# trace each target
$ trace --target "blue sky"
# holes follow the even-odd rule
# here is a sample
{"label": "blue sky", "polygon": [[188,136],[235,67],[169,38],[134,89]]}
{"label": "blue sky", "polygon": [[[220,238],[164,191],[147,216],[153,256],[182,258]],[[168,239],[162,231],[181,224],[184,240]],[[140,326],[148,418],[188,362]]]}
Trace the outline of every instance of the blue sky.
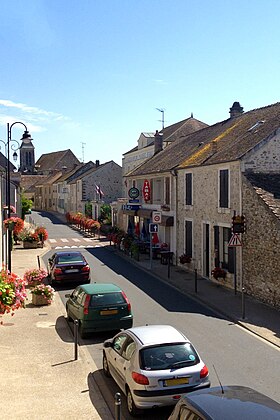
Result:
{"label": "blue sky", "polygon": [[[122,155],[135,146],[141,132],[161,129],[161,114],[156,108],[164,109],[165,122],[166,126],[185,119],[193,113],[195,118],[210,124],[227,119],[229,115],[229,109],[234,101],[239,101],[246,111],[271,104],[279,101],[280,50],[280,0],[60,0],[10,0],[1,2],[0,47],[0,139],[6,140],[6,124],[21,120],[26,124],[34,140],[36,160],[43,154],[70,148],[79,159],[86,161],[99,159],[101,163],[111,160],[121,164]],[[19,140],[22,133],[22,126],[14,125],[11,137]]]}

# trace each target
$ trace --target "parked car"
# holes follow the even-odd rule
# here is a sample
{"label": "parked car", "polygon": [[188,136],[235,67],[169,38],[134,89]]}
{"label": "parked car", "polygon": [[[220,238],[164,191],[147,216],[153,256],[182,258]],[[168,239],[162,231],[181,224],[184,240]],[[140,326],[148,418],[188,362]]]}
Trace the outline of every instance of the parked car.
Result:
{"label": "parked car", "polygon": [[182,420],[186,419],[207,420],[245,420],[268,419],[266,420],[280,419],[280,404],[263,394],[251,388],[243,386],[226,386],[224,387],[214,387],[193,392],[181,398],[170,415],[169,420]]}
{"label": "parked car", "polygon": [[183,334],[172,326],[166,325],[148,325],[128,329],[119,333],[111,339],[105,341],[103,347],[103,366],[104,374],[108,377],[112,376],[126,396],[128,411],[134,417],[143,409],[174,405],[182,395],[194,390],[210,386],[208,369],[191,343]]}
{"label": "parked car", "polygon": [[88,263],[82,253],[78,251],[59,251],[54,253],[48,261],[48,270],[49,280],[50,284],[55,283],[63,283],[69,281],[78,281],[84,283],[90,283],[90,267]]}
{"label": "parked car", "polygon": [[133,316],[130,303],[125,293],[117,285],[110,283],[95,283],[91,284],[78,286],[72,293],[66,303],[66,309],[68,320],[79,320],[79,328],[81,337],[85,337],[89,333],[104,331],[110,331],[129,328],[133,326]]}

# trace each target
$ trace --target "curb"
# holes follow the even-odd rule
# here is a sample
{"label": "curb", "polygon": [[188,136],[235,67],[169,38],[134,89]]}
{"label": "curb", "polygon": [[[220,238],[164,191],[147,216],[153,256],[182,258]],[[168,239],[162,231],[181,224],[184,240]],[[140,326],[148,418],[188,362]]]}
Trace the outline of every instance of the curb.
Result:
{"label": "curb", "polygon": [[262,335],[253,329],[249,327],[244,321],[240,321],[240,319],[230,315],[219,308],[200,297],[191,293],[186,292],[179,287],[175,285],[170,283],[164,278],[158,275],[146,268],[140,265],[135,261],[131,258],[115,249],[110,249],[110,251],[115,253],[124,259],[128,261],[142,270],[176,290],[193,299],[193,300],[203,304],[206,308],[210,309],[216,313],[216,314],[221,315],[228,320],[238,325],[253,334],[274,346],[280,349],[280,345],[279,345],[268,338]]}

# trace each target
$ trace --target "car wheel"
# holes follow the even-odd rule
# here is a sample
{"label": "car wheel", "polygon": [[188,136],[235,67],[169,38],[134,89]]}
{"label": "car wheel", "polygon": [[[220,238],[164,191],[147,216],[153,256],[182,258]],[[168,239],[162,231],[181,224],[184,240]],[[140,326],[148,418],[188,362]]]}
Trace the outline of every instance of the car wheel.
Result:
{"label": "car wheel", "polygon": [[129,388],[127,390],[127,396],[126,394],[127,400],[127,406],[129,414],[134,417],[138,415],[140,412],[140,411],[135,405],[135,404],[133,400],[132,394]]}
{"label": "car wheel", "polygon": [[111,377],[111,375],[109,369],[108,362],[105,354],[103,354],[103,367],[104,375],[109,378]]}

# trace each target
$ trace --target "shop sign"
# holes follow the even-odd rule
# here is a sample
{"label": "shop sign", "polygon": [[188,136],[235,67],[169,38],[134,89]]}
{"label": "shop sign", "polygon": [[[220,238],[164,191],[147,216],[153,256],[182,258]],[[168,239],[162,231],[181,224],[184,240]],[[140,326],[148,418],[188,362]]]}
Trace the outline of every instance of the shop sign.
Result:
{"label": "shop sign", "polygon": [[147,180],[145,180],[143,186],[143,197],[145,202],[150,201],[151,190],[150,186],[150,182]]}

